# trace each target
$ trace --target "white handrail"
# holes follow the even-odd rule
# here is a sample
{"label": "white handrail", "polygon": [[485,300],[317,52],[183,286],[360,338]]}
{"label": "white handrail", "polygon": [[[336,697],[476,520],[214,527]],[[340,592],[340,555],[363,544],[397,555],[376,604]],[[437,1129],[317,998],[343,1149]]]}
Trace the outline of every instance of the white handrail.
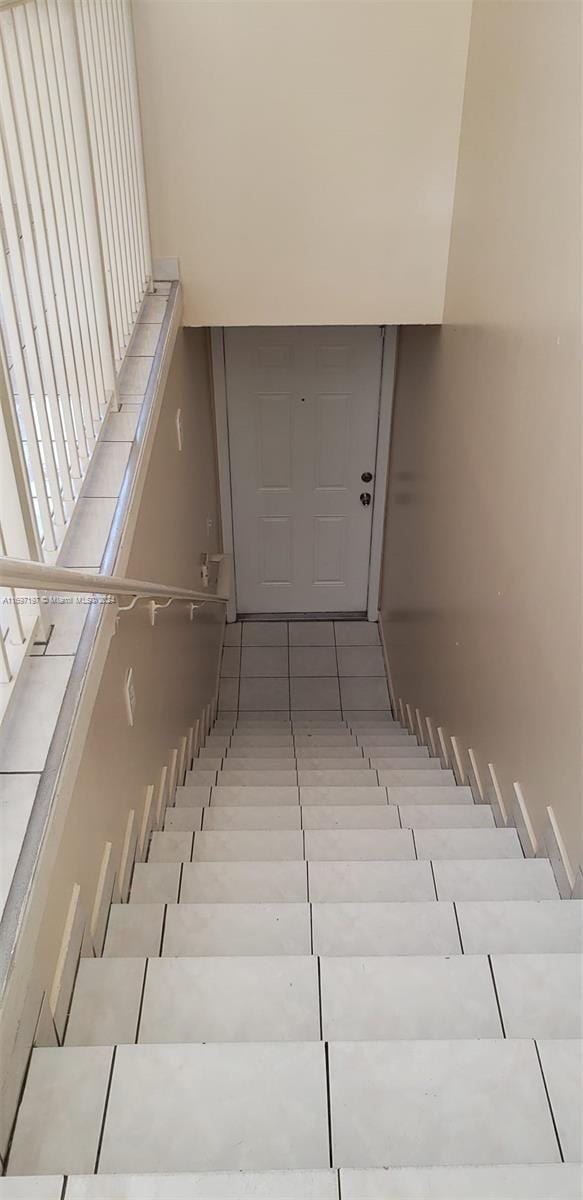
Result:
{"label": "white handrail", "polygon": [[151,600],[162,599],[173,601],[185,601],[196,604],[209,603],[226,603],[230,590],[230,559],[226,554],[209,555],[209,561],[217,563],[219,567],[216,593],[192,590],[145,581],[128,579],[118,576],[100,574],[24,560],[0,556],[0,587],[50,592],[88,593],[132,597]]}

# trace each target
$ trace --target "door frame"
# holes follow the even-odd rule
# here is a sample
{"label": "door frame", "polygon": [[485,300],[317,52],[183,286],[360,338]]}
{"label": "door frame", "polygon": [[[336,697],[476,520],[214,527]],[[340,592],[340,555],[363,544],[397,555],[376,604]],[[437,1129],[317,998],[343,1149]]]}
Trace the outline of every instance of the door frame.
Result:
{"label": "door frame", "polygon": [[[374,622],[378,619],[386,498],[388,477],[397,344],[397,326],[382,326],[382,343],[374,501],[372,518],[367,595],[367,619]],[[214,401],[218,475],[223,552],[232,555],[234,582],[227,608],[227,620],[232,623],[237,617],[237,587],[234,545],[230,452],[228,421],[224,327],[211,327],[210,332],[211,360]]]}

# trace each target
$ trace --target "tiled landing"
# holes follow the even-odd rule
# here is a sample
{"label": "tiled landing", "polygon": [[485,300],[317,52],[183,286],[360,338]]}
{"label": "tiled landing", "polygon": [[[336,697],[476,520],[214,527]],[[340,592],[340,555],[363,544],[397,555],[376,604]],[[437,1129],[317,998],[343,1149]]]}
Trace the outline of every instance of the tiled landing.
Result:
{"label": "tiled landing", "polygon": [[222,712],[275,711],[283,713],[320,710],[339,713],[349,710],[388,711],[390,706],[383,657],[376,624],[363,621],[271,621],[253,622],[235,623],[227,627],[221,673],[219,707]]}

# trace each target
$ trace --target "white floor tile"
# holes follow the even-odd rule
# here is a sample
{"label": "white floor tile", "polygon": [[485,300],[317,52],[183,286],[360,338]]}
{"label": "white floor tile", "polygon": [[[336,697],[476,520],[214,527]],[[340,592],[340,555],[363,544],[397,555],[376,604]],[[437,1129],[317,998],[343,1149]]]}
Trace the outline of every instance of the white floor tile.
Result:
{"label": "white floor tile", "polygon": [[307,876],[306,863],[298,860],[279,862],[199,862],[184,865],[180,897],[182,902],[199,903],[301,903],[307,900]]}
{"label": "white floor tile", "polygon": [[510,860],[497,859],[492,861],[484,860],[457,861],[453,860],[434,861],[434,873],[438,898],[445,900],[498,900],[502,901],[543,900],[552,900],[559,897],[555,881],[548,863],[543,860],[532,859]]}
{"label": "white floor tile", "polygon": [[320,805],[301,807],[302,825],[305,830],[334,829],[365,829],[374,830],[399,828],[399,818],[397,809],[386,804],[353,806],[349,805],[324,806]]}
{"label": "white floor tile", "polygon": [[456,905],[464,951],[469,954],[494,953],[581,953],[583,949],[583,901],[566,901],[555,900],[513,901],[462,901]]}
{"label": "white floor tile", "polygon": [[289,621],[289,640],[290,646],[304,646],[309,647],[334,646],[334,629],[332,621]]}
{"label": "white floor tile", "polygon": [[356,761],[359,765],[365,762],[361,748],[353,744],[347,744],[343,741],[334,740],[324,737],[323,744],[319,735],[314,738],[297,737],[295,749],[298,766],[303,765],[304,760],[310,758],[323,758],[332,756],[336,759],[348,760],[348,769],[352,769],[352,760]]}
{"label": "white floor tile", "polygon": [[224,634],[224,646],[237,646],[241,645],[241,639],[242,625],[239,623],[229,623],[231,624],[226,624]]}
{"label": "white floor tile", "polygon": [[202,826],[202,815],[206,811],[204,808],[190,807],[182,805],[177,807],[171,806],[166,811],[164,821],[164,831],[173,832],[191,832],[200,830]]}
{"label": "white floor tile", "polygon": [[134,396],[143,397],[147,388],[153,362],[153,357],[141,356],[134,356],[127,354],[119,375],[119,396]]}
{"label": "white floor tile", "polygon": [[[457,802],[449,799],[449,794],[455,786],[455,780],[452,771],[440,769],[425,769],[395,768],[390,770],[382,770],[378,772],[380,783],[392,789],[404,787],[413,788],[438,788],[448,789],[448,802]],[[466,792],[470,789],[458,788],[459,792]],[[460,798],[459,802],[467,801],[467,797]]]}
{"label": "white floor tile", "polygon": [[224,646],[221,664],[221,676],[228,678],[238,678],[240,674],[241,662],[241,655],[239,646]]}
{"label": "white floor tile", "polygon": [[148,969],[140,1027],[140,1042],[147,1043],[318,1041],[320,1037],[318,974],[316,958],[287,956],[267,958],[186,958],[151,960]]}
{"label": "white floor tile", "polygon": [[239,678],[235,677],[231,678],[227,677],[221,677],[220,682],[218,703],[219,711],[232,710],[237,709],[239,701]]}
{"label": "white floor tile", "polygon": [[120,492],[131,448],[131,442],[102,442],[98,443],[94,453],[88,473],[83,485],[83,495],[94,498],[99,497],[117,498]]}
{"label": "white floor tile", "polygon": [[143,1171],[292,1168],[328,1166],[328,1134],[324,1046],[310,1043],[270,1044],[120,1047],[117,1052],[100,1159],[100,1169],[105,1172],[135,1170],[138,1164]]}
{"label": "white floor tile", "polygon": [[138,862],[134,867],[130,897],[130,903],[171,903],[177,901],[180,878],[181,863],[146,863]]}
{"label": "white floor tile", "polygon": [[327,757],[298,757],[298,769],[305,771],[331,771],[335,772],[344,771],[361,771],[370,772],[369,760],[352,755],[348,757],[339,759],[330,756],[332,748],[328,748],[329,753]]}
{"label": "white floor tile", "polygon": [[[423,785],[418,783],[402,784],[398,786],[389,785],[388,790],[389,803],[401,806],[407,805],[452,804],[465,804],[469,805],[474,803],[471,791],[468,787],[460,787],[446,781],[446,786]],[[390,773],[379,771],[379,780],[384,782],[387,774],[393,775],[394,771]],[[408,775],[410,779],[414,772],[402,772],[403,776]],[[434,772],[426,772],[427,777]],[[419,773],[420,780],[423,774]]]}
{"label": "white floor tile", "polygon": [[[151,1200],[235,1200],[290,1200],[338,1200],[337,1171],[323,1170],[280,1170],[262,1173],[211,1171],[198,1174],[188,1173],[157,1175],[101,1175],[69,1178],[66,1200],[115,1200]],[[36,1193],[17,1192],[13,1195],[6,1193],[6,1200],[30,1200]],[[46,1200],[53,1200],[53,1194],[46,1192]],[[39,1200],[45,1200],[45,1193],[38,1192]],[[564,1200],[562,1192],[555,1200]],[[4,1193],[0,1192],[0,1198],[4,1199]]]}
{"label": "white floor tile", "polygon": [[[382,771],[433,771],[440,769],[438,760],[417,754],[413,748],[406,747],[402,752],[400,748],[394,747],[395,753],[391,750],[392,757],[383,756],[381,757],[371,756],[370,760],[372,768]],[[418,751],[423,751],[420,746]]]}
{"label": "white floor tile", "polygon": [[64,1180],[63,1176],[51,1175],[45,1176],[8,1176],[0,1178],[0,1200],[62,1200]]}
{"label": "white floor tile", "polygon": [[272,861],[301,860],[304,856],[302,832],[281,830],[268,831],[254,830],[232,831],[203,831],[195,836],[193,861]]}
{"label": "white floor tile", "polygon": [[361,804],[366,806],[375,805],[387,806],[387,789],[371,786],[362,787],[353,785],[349,787],[345,787],[337,785],[329,786],[301,786],[300,791],[300,803],[304,806],[319,805],[336,806],[345,804],[353,807]]}
{"label": "white floor tile", "polygon": [[76,503],[74,516],[69,527],[68,533],[59,556],[59,565],[63,566],[97,570],[101,562],[110,530],[117,501],[113,498],[79,498]]}
{"label": "white floor tile", "polygon": [[152,835],[148,857],[148,862],[188,862],[192,859],[193,832],[179,831],[170,832],[160,831],[155,831]]}
{"label": "white floor tile", "polygon": [[264,621],[266,622],[243,622],[242,627],[242,643],[244,647],[249,646],[288,646],[288,627],[286,622]]}
{"label": "white floor tile", "polygon": [[385,668],[382,650],[380,646],[339,646],[337,651],[338,661],[338,672],[339,676],[357,677],[362,676],[373,678],[378,676],[385,680]]}
{"label": "white floor tile", "polygon": [[139,405],[122,403],[120,411],[109,413],[106,419],[101,439],[105,442],[114,441],[132,441],[135,437],[140,411]]}
{"label": "white floor tile", "polygon": [[549,1039],[583,1038],[583,958],[579,955],[510,954],[492,956],[492,965],[506,1036]]}
{"label": "white floor tile", "polygon": [[363,677],[341,677],[340,682],[340,690],[343,709],[349,708],[354,709],[372,709],[388,710],[390,706],[387,683],[385,678],[361,676]]}
{"label": "white floor tile", "polygon": [[189,807],[204,807],[210,803],[211,791],[211,786],[207,785],[197,785],[189,783],[187,786],[180,786],[176,788],[175,801],[176,806],[185,805]]}
{"label": "white floor tile", "polygon": [[278,806],[297,805],[299,801],[299,790],[297,786],[240,785],[236,786],[217,786],[212,789],[211,806],[259,806],[263,805]]}
{"label": "white floor tile", "polygon": [[301,830],[301,814],[299,805],[277,806],[273,805],[251,806],[238,806],[222,807],[213,805],[205,811],[204,824],[204,832],[222,830]]}
{"label": "white floor tile", "polygon": [[402,903],[313,903],[312,911],[314,953],[322,955],[383,955],[456,954],[461,952],[453,905],[430,902]]}
{"label": "white floor tile", "polygon": [[248,771],[238,771],[226,769],[218,773],[216,783],[218,787],[241,786],[260,786],[264,787],[275,786],[297,786],[298,781],[296,770],[277,770],[258,772]]}
{"label": "white floor tile", "polygon": [[306,858],[310,861],[372,861],[411,860],[415,859],[415,851],[411,831],[399,829],[381,830],[353,829],[335,829],[331,830],[308,830],[304,833]]}
{"label": "white floor tile", "polygon": [[563,1156],[566,1162],[583,1163],[583,1042],[570,1040],[538,1040],[537,1043],[543,1072],[556,1125]]}
{"label": "white floor tile", "polygon": [[538,1164],[534,1166],[517,1165],[484,1167],[400,1168],[359,1170],[345,1169],[340,1172],[342,1193],[342,1200],[551,1200],[581,1200],[580,1172],[567,1164]]}
{"label": "white floor tile", "polygon": [[263,747],[267,747],[271,749],[278,747],[293,749],[293,736],[285,727],[280,729],[276,727],[273,732],[257,730],[243,733],[235,732],[232,737],[229,749],[231,753],[240,748],[253,749]]}
{"label": "white floor tile", "polygon": [[337,677],[303,677],[295,676],[290,679],[290,686],[291,704],[293,708],[298,710],[310,708],[335,709],[340,709],[340,695]]}
{"label": "white floor tile", "polygon": [[291,716],[294,726],[301,726],[311,722],[315,722],[319,725],[327,724],[335,728],[338,727],[346,728],[346,724],[341,713],[337,710],[306,709],[296,710],[292,708],[291,712]]}
{"label": "white floor tile", "polygon": [[279,760],[288,759],[293,763],[295,758],[293,744],[288,743],[272,745],[268,742],[261,745],[251,745],[245,743],[227,747],[225,761],[228,767],[229,760],[246,758],[252,762],[253,759],[271,759],[275,758]]}
{"label": "white floor tile", "polygon": [[155,956],[159,954],[164,913],[164,905],[160,903],[114,904],[111,907],[104,949],[104,957],[142,957]]}
{"label": "white floor tile", "polygon": [[290,647],[290,676],[308,677],[312,676],[325,677],[329,676],[337,677],[338,672],[335,647],[331,646],[318,647],[312,646]]}
{"label": "white floor tile", "polygon": [[33,1052],[23,1098],[19,1111],[7,1171],[12,1175],[25,1175],[63,1173],[86,1173],[94,1170],[112,1057],[112,1049],[101,1047],[78,1048],[36,1048]]}
{"label": "white floor tile", "polygon": [[493,828],[489,829],[447,828],[449,829],[420,829],[415,832],[415,840],[418,858],[468,860],[491,859],[502,860],[517,859],[524,861],[520,843],[514,829]]}
{"label": "white floor tile", "polygon": [[288,678],[261,678],[241,677],[239,692],[239,711],[251,709],[271,709],[289,711],[289,683]]}
{"label": "white floor tile", "polygon": [[116,1043],[135,1042],[145,969],[145,960],[137,958],[122,959],[118,958],[105,959],[81,958],[67,1028],[65,1044],[69,1046],[110,1046]]}
{"label": "white floor tile", "polygon": [[156,325],[138,322],[134,329],[134,332],[129,346],[132,356],[153,356],[156,351],[160,332]]}
{"label": "white floor tile", "polygon": [[240,672],[242,677],[289,677],[288,650],[287,646],[280,647],[276,646],[270,647],[251,647],[243,646],[241,657],[241,665]]}
{"label": "white floor tile", "polygon": [[290,903],[277,904],[263,903],[243,903],[193,904],[181,903],[174,906],[168,906],[163,948],[163,956],[168,957],[189,955],[196,956],[310,954],[310,917],[308,904]]}
{"label": "white floor tile", "polygon": [[303,769],[303,764],[298,774],[298,781],[300,786],[313,787],[362,787],[378,788],[378,780],[376,771],[360,769],[354,772],[348,769],[324,771]]}
{"label": "white floor tile", "polygon": [[366,1166],[401,1165],[416,1166],[556,1162],[559,1156],[533,1042],[494,1040],[330,1043],[330,1078],[333,1160],[336,1165]]}
{"label": "white floor tile", "polygon": [[453,955],[449,957],[323,958],[321,964],[323,1039],[330,1041],[379,1041],[399,1039],[495,1038],[503,1036],[487,957]]}
{"label": "white floor tile", "polygon": [[223,754],[213,757],[212,754],[207,754],[203,751],[204,756],[196,760],[192,769],[186,772],[185,781],[185,786],[197,786],[201,783],[205,784],[208,781],[204,777],[205,772],[214,773],[222,768],[223,762]]}
{"label": "white floor tile", "polygon": [[39,774],[25,774],[0,774],[0,827],[2,838],[2,851],[0,857],[0,912],[2,912],[8,895],[28,824],[40,778]]}
{"label": "white floor tile", "polygon": [[309,893],[311,901],[317,902],[368,903],[430,901],[436,899],[430,863],[406,861],[321,861],[308,863]]}
{"label": "white floor tile", "polygon": [[426,828],[431,829],[446,828],[450,829],[463,828],[493,828],[494,824],[492,811],[489,805],[453,804],[434,804],[432,805],[404,805],[398,809],[402,826],[419,830]]}
{"label": "white floor tile", "polygon": [[338,621],[334,623],[336,645],[341,646],[377,645],[380,641],[377,623],[372,622],[359,621]]}
{"label": "white floor tile", "polygon": [[[260,772],[265,776],[268,772],[296,771],[296,764],[294,759],[291,755],[287,757],[261,758],[229,756],[224,759],[224,770],[231,772],[240,772],[244,771],[248,774],[254,772]],[[278,748],[274,748],[274,755],[278,753]]]}
{"label": "white floor tile", "polygon": [[3,721],[0,736],[0,773],[26,773],[39,774],[43,771],[56,722],[56,717],[60,709],[73,664],[73,656],[46,657],[29,657],[23,666],[19,681],[18,691],[14,694],[13,701]]}

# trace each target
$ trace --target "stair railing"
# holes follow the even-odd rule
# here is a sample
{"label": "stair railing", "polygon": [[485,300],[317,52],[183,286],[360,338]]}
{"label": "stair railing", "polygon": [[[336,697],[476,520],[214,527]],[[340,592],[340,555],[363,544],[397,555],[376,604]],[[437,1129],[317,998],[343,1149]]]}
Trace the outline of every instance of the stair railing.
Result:
{"label": "stair railing", "polygon": [[163,584],[49,565],[43,563],[0,556],[0,587],[38,591],[46,593],[60,592],[87,593],[118,597],[131,597],[131,604],[120,607],[120,612],[132,608],[138,600],[149,601],[153,607],[152,615],[160,605],[156,601],[165,601],[164,607],[175,602],[186,602],[196,608],[205,603],[226,603],[230,594],[231,572],[231,560],[229,555],[215,554],[205,556],[207,562],[219,565],[216,592],[194,590]]}

